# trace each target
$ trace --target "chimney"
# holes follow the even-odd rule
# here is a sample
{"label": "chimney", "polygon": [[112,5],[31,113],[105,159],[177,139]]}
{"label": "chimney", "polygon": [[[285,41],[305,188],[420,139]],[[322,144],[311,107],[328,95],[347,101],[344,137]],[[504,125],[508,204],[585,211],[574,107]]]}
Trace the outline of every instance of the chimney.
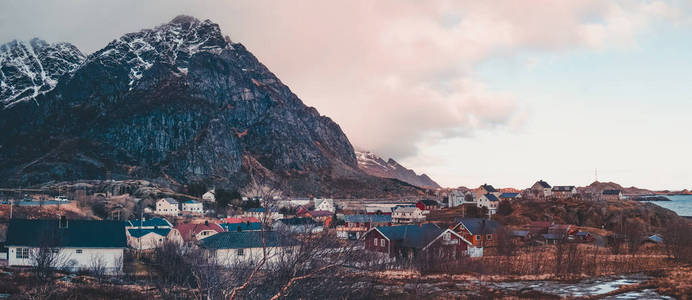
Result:
{"label": "chimney", "polygon": [[66,217],[67,216],[61,216],[60,219],[59,224],[59,228],[67,228],[68,226],[68,221]]}

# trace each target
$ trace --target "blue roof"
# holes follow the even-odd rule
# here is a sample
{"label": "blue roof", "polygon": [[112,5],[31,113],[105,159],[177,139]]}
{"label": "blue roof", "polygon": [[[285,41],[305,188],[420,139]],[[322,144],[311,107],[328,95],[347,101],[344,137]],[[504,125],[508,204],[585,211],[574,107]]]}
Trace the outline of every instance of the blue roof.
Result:
{"label": "blue roof", "polygon": [[484,189],[489,193],[497,192],[497,190],[491,185],[485,184],[480,187]]}
{"label": "blue roof", "polygon": [[[264,246],[269,247],[285,246],[295,244],[295,242],[280,235],[276,232],[272,231],[256,231],[234,232],[228,231],[230,232],[222,232],[206,238],[200,241],[200,246],[209,249],[228,249],[251,248],[260,248]],[[264,236],[264,245],[262,241]]]}
{"label": "blue roof", "polygon": [[500,196],[500,198],[515,198],[520,195],[519,194],[519,193],[502,193]]}
{"label": "blue roof", "polygon": [[194,204],[201,203],[201,202],[194,200],[189,200],[183,203],[190,204]]}
{"label": "blue roof", "polygon": [[47,242],[49,246],[58,247],[103,248],[123,248],[127,246],[125,230],[125,222],[119,221],[75,220],[67,220],[67,227],[63,228],[59,227],[59,219],[37,220],[11,219],[8,226],[6,238],[6,245],[11,246],[24,246],[37,247],[44,246]]}
{"label": "blue roof", "polygon": [[369,222],[374,223],[388,223],[392,222],[391,215],[345,215],[344,217],[344,221],[346,222],[350,222],[365,223]]}
{"label": "blue roof", "polygon": [[427,223],[428,224],[416,225],[388,226],[375,228],[379,231],[387,238],[391,241],[396,241],[404,247],[419,248],[423,248],[442,233],[444,230],[440,228],[436,225]]}
{"label": "blue roof", "polygon": [[663,238],[660,236],[656,234],[654,235],[651,236],[647,239],[656,243],[659,243],[663,242]]}
{"label": "blue roof", "polygon": [[530,233],[530,231],[520,230],[514,230],[516,231],[512,231],[511,234],[513,236],[525,237],[529,235]]}
{"label": "blue roof", "polygon": [[463,218],[458,220],[458,225],[461,224],[470,231],[470,233],[475,235],[478,234],[482,234],[495,233],[499,225],[496,221],[492,220],[485,219],[479,218]]}
{"label": "blue roof", "polygon": [[499,201],[499,199],[493,194],[485,194],[484,196],[490,201]]}
{"label": "blue roof", "polygon": [[159,235],[162,236],[167,236],[168,234],[171,230],[170,228],[148,229],[130,228],[132,229],[128,229],[129,234],[134,237],[138,238],[150,233],[154,233]]}
{"label": "blue roof", "polygon": [[240,227],[240,231],[253,231],[260,230],[261,228],[261,223],[259,222],[242,222],[240,223],[224,223],[219,225],[225,230],[231,232],[231,231],[236,232],[237,232]]}
{"label": "blue roof", "polygon": [[311,218],[285,218],[283,219],[279,219],[278,221],[286,225],[292,226],[311,225],[317,224],[317,222]]}
{"label": "blue roof", "polygon": [[134,220],[130,220],[128,226],[136,227],[140,227],[140,222],[142,227],[156,227],[154,226],[163,227],[172,227],[172,223],[171,225],[166,219],[160,218],[151,218],[153,219],[145,220],[143,223],[142,221],[138,219]]}
{"label": "blue roof", "polygon": [[253,212],[260,213],[264,213],[265,209],[264,211],[264,208],[259,207],[261,208],[250,208],[245,211],[248,212]]}
{"label": "blue roof", "polygon": [[619,190],[605,190],[601,193],[604,195],[619,195],[621,191]]}
{"label": "blue roof", "polygon": [[564,239],[564,236],[561,234],[542,234],[543,238],[547,240],[559,240]]}

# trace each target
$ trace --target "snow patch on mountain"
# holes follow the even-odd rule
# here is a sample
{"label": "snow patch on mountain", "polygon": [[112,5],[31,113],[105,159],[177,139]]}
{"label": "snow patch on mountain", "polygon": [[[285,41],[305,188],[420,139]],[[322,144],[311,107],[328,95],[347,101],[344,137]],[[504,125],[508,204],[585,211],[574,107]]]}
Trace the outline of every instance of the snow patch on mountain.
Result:
{"label": "snow patch on mountain", "polygon": [[386,178],[394,178],[416,186],[428,188],[439,188],[439,185],[425,174],[418,175],[415,171],[406,168],[391,158],[386,161],[377,155],[371,152],[362,150],[355,150],[355,152],[359,168],[368,174],[374,176]]}
{"label": "snow patch on mountain", "polygon": [[62,43],[50,44],[42,40],[35,38],[28,42],[14,40],[0,46],[0,105],[7,108],[23,101],[34,100],[38,96],[54,89],[61,77],[73,73],[84,62],[85,57],[75,46],[68,43]]}

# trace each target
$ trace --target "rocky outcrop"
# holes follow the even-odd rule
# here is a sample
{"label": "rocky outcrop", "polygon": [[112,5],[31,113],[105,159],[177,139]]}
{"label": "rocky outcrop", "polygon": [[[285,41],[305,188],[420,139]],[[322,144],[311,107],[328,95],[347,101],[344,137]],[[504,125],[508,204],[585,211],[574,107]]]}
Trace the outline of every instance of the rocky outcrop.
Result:
{"label": "rocky outcrop", "polygon": [[353,148],[339,126],[312,107],[308,107],[242,45],[223,36],[217,24],[181,15],[161,26],[124,35],[87,57],[77,69],[60,77],[53,90],[33,96],[34,101],[20,101],[0,112],[0,128],[13,130],[0,131],[0,182],[27,185],[56,180],[95,179],[159,178],[177,185],[201,181],[221,187],[240,188],[253,179],[262,180],[293,194],[345,196],[379,196],[418,193],[417,189],[395,181],[371,177],[359,170]]}
{"label": "rocky outcrop", "polygon": [[413,185],[424,188],[430,188],[435,189],[440,187],[438,184],[425,174],[418,175],[415,171],[404,167],[393,159],[390,159],[386,161],[372,152],[360,150],[356,150],[356,155],[358,162],[358,167],[365,172],[371,175],[384,178],[395,178]]}

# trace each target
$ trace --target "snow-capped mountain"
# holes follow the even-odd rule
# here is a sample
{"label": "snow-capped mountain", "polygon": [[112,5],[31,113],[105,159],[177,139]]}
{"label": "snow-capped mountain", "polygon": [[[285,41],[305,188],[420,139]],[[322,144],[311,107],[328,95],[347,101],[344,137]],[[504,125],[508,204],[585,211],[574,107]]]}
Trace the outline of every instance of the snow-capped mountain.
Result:
{"label": "snow-capped mountain", "polygon": [[394,178],[419,187],[430,188],[439,188],[439,185],[425,174],[417,175],[415,171],[404,167],[393,159],[390,159],[386,161],[372,152],[360,150],[355,150],[359,168],[370,175],[385,178]]}
{"label": "snow-capped mountain", "polygon": [[[201,182],[229,189],[238,189],[255,180],[265,181],[291,195],[332,195],[336,197],[381,197],[421,193],[421,189],[393,180],[368,175],[360,169],[352,146],[338,124],[305,104],[245,47],[223,36],[218,25],[208,20],[203,21],[187,16],[180,16],[165,24],[121,36],[84,59],[80,54],[72,67],[59,68],[44,60],[38,45],[27,51],[18,46],[8,46],[0,68],[13,71],[13,78],[32,78],[28,80],[13,79],[3,91],[18,91],[21,82],[42,92],[28,95],[35,101],[18,101],[19,96],[2,97],[2,103],[12,103],[0,111],[0,184],[25,186],[52,181],[113,178],[157,179],[180,185]],[[30,58],[40,58],[32,66]],[[49,78],[42,83],[35,78]]]}
{"label": "snow-capped mountain", "polygon": [[35,99],[39,95],[43,94],[55,88],[61,77],[72,73],[84,62],[85,57],[74,45],[67,43],[60,43],[50,44],[35,37],[28,43],[16,40],[0,46],[0,105],[5,108],[9,107],[23,101]]}

